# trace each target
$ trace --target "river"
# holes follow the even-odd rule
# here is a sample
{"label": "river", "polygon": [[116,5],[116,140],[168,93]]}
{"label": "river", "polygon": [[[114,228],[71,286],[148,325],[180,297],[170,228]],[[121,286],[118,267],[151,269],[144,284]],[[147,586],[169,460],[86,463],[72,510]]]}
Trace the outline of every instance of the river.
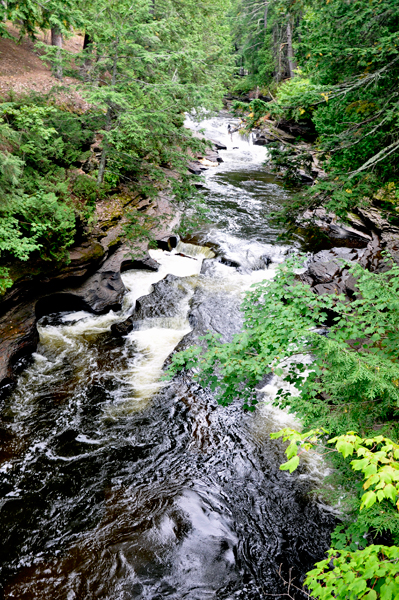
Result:
{"label": "river", "polygon": [[[327,548],[335,515],[309,492],[319,485],[324,473],[323,463],[312,455],[294,475],[278,470],[283,458],[281,442],[270,440],[269,433],[294,422],[293,417],[270,406],[266,401],[276,388],[273,380],[265,381],[264,401],[254,413],[244,413],[239,402],[226,408],[219,407],[212,396],[183,374],[168,384],[159,380],[165,360],[176,347],[186,347],[210,328],[227,340],[241,328],[239,305],[243,293],[252,283],[273,277],[276,265],[304,242],[299,237],[282,246],[277,240],[279,231],[269,223],[268,216],[289,193],[262,166],[266,151],[235,134],[227,135],[227,118],[217,117],[201,124],[209,137],[226,143],[228,149],[220,152],[224,163],[207,171],[205,195],[211,221],[190,240],[197,244],[181,243],[172,253],[156,249],[150,253],[161,265],[159,272],[133,270],[122,273],[127,292],[121,312],[97,316],[83,312],[52,314],[39,321],[40,343],[32,363],[20,376],[16,390],[2,405],[1,426],[3,449],[1,456],[1,578],[4,598],[52,600],[157,600],[162,598],[200,600],[256,600],[283,594],[286,590],[277,569],[286,577],[291,568],[297,583]],[[110,327],[133,313],[138,297],[134,331],[122,338],[111,336]]]}

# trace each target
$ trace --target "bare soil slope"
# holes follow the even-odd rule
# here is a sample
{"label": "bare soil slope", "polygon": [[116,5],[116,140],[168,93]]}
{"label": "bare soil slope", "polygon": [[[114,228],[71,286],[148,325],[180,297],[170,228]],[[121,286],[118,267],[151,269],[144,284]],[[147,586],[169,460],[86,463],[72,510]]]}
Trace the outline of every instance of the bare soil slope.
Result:
{"label": "bare soil slope", "polygon": [[[10,23],[6,28],[13,39],[0,38],[0,96],[7,98],[11,90],[17,94],[33,91],[44,93],[48,92],[55,86],[70,86],[77,83],[73,78],[67,77],[61,82],[52,75],[49,67],[41,58],[32,41],[26,35],[20,40],[19,31]],[[64,48],[71,52],[77,52],[83,47],[83,35],[74,35],[64,43]],[[38,41],[50,43],[49,32],[38,35]]]}

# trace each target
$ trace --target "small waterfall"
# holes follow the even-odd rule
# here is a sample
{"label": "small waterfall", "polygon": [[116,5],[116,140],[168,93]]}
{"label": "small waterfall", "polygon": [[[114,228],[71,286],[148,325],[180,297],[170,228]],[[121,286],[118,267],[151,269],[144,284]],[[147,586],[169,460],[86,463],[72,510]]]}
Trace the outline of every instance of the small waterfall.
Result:
{"label": "small waterfall", "polygon": [[175,250],[177,254],[182,254],[193,258],[202,260],[206,259],[210,259],[215,257],[215,253],[209,248],[179,241],[177,246]]}

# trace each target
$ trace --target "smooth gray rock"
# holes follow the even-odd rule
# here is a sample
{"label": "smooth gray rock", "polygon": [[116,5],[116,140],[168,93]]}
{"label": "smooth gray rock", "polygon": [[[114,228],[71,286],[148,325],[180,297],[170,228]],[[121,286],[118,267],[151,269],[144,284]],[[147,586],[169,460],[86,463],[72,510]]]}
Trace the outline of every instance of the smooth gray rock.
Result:
{"label": "smooth gray rock", "polygon": [[134,322],[131,316],[123,322],[115,323],[111,326],[111,331],[115,337],[122,337],[126,335],[131,332],[134,328]]}
{"label": "smooth gray rock", "polygon": [[315,280],[318,283],[328,283],[332,281],[338,274],[342,269],[338,263],[333,261],[330,261],[325,263],[311,263],[308,268],[308,272],[311,278]]}
{"label": "smooth gray rock", "polygon": [[180,278],[170,274],[162,280],[154,284],[152,293],[148,295],[139,298],[136,302],[136,309],[132,316],[133,321],[141,321],[154,318],[173,317],[179,315],[181,308],[181,303],[186,297],[189,284],[184,282],[184,278]]}
{"label": "smooth gray rock", "polygon": [[134,259],[129,257],[124,259],[121,264],[121,268],[120,271],[123,272],[132,269],[138,269],[154,271],[158,271],[160,266],[158,262],[150,257],[151,256],[147,255],[139,259],[138,257]]}

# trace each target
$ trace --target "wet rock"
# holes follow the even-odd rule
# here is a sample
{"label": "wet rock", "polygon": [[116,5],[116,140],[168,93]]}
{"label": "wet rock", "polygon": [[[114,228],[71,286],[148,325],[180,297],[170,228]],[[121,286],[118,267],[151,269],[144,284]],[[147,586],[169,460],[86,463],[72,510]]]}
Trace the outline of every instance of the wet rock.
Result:
{"label": "wet rock", "polygon": [[210,140],[213,144],[217,150],[227,150],[227,146],[224,144],[218,141],[214,140]]}
{"label": "wet rock", "polygon": [[188,317],[192,331],[183,338],[174,351],[177,352],[195,344],[205,344],[199,338],[206,335],[210,331],[221,335],[221,341],[226,342],[232,341],[233,336],[241,331],[243,320],[243,314],[240,308],[241,304],[241,300],[239,296],[229,296],[207,292],[197,288],[190,303],[190,309]]}
{"label": "wet rock", "polygon": [[339,282],[335,281],[334,282],[316,285],[313,289],[318,295],[329,294],[335,295],[345,293],[345,288],[343,284]]}
{"label": "wet rock", "polygon": [[266,137],[266,136],[261,135],[254,138],[253,142],[254,145],[264,146],[273,141],[273,140]]}
{"label": "wet rock", "polygon": [[36,349],[39,340],[36,324],[38,318],[55,312],[81,310],[85,310],[99,314],[112,309],[116,310],[120,308],[125,288],[120,276],[120,266],[127,249],[122,247],[101,264],[104,253],[102,246],[96,243],[86,243],[71,250],[71,262],[60,270],[54,277],[44,276],[39,273],[36,277],[22,279],[4,296],[0,305],[1,312],[0,321],[1,338],[0,343],[0,388],[7,392],[11,389],[23,364]]}
{"label": "wet rock", "polygon": [[134,328],[134,322],[131,316],[129,318],[122,322],[112,324],[111,327],[111,331],[115,337],[122,337],[130,333]]}
{"label": "wet rock", "polygon": [[61,292],[44,296],[37,301],[35,305],[35,312],[37,319],[56,313],[65,312],[81,311],[82,310],[92,312],[91,306],[81,297],[78,294]]}
{"label": "wet rock", "polygon": [[[0,300],[0,389],[10,390],[21,364],[36,350],[38,339],[36,324],[37,318],[60,311],[86,310],[100,315],[111,309],[119,311],[125,290],[120,273],[130,268],[143,268],[151,270],[158,270],[159,266],[145,253],[147,248],[146,241],[140,245],[145,257],[134,262],[129,255],[130,249],[121,245],[120,239],[123,235],[122,223],[125,216],[125,204],[116,201],[109,207],[109,200],[98,203],[96,210],[98,222],[92,231],[85,231],[86,239],[70,249],[70,261],[62,265],[44,261],[12,262],[10,274],[15,283]],[[154,231],[155,237],[173,245],[172,237],[177,244],[177,237],[171,233],[171,228],[177,225],[179,217],[172,208],[168,194],[160,192],[157,198],[156,206],[151,209],[153,214],[161,214],[167,217]],[[129,196],[128,203],[136,199]]]}
{"label": "wet rock", "polygon": [[154,271],[158,271],[161,265],[157,261],[153,259],[148,255],[145,256],[138,259],[137,258],[133,259],[130,257],[124,259],[121,264],[121,272],[132,269],[138,269]]}
{"label": "wet rock", "polygon": [[337,274],[341,271],[341,267],[334,261],[330,261],[325,263],[312,263],[309,265],[308,272],[311,278],[315,280],[318,283],[328,283],[332,281]]}
{"label": "wet rock", "polygon": [[231,267],[238,268],[241,266],[240,263],[237,262],[224,256],[220,257],[220,262],[225,265]]}
{"label": "wet rock", "polygon": [[312,286],[314,285],[314,281],[312,277],[310,275],[305,272],[299,275],[298,276],[299,281],[307,285]]}
{"label": "wet rock", "polygon": [[342,223],[335,214],[329,213],[323,208],[318,208],[314,210],[308,210],[303,213],[301,221],[306,225],[310,223],[324,231],[332,238],[339,239],[346,239],[351,242],[355,243],[359,246],[364,245],[365,247],[372,238],[371,233],[368,227],[364,223],[360,226],[358,218],[351,218],[348,212],[348,219],[350,223]]}
{"label": "wet rock", "polygon": [[36,318],[33,305],[29,304],[15,307],[0,318],[0,329],[2,333],[0,340],[0,398],[11,390],[14,384],[16,377],[26,363],[25,362],[36,349],[39,339],[39,337],[36,326]]}
{"label": "wet rock", "polygon": [[190,163],[189,161],[187,168],[190,173],[197,175],[201,175],[204,170],[207,170],[207,167],[202,166],[200,162],[198,161],[191,161]]}
{"label": "wet rock", "polygon": [[382,231],[385,229],[389,229],[390,225],[388,221],[384,219],[380,211],[376,208],[371,206],[366,208],[358,207],[357,212],[361,217],[362,219],[369,227],[378,231]]}
{"label": "wet rock", "polygon": [[295,139],[299,136],[303,139],[312,142],[317,135],[314,125],[311,121],[301,121],[287,120],[283,119],[279,121],[279,128],[288,134],[291,134]]}
{"label": "wet rock", "polygon": [[84,304],[88,306],[93,313],[100,314],[110,310],[120,310],[122,299],[126,289],[122,281],[120,271],[126,252],[126,248],[121,248],[103,263],[96,273],[87,279],[84,284],[77,288],[66,289],[63,293],[70,293],[82,300]]}
{"label": "wet rock", "polygon": [[[395,262],[399,264],[399,227],[391,224],[388,220],[384,218],[380,211],[372,206],[365,208],[357,207],[357,212],[368,226],[377,233],[373,235],[379,239],[381,248],[386,249],[392,256]],[[387,265],[381,264],[381,268],[385,269]],[[378,266],[374,268],[379,268]]]}
{"label": "wet rock", "polygon": [[315,180],[316,176],[317,175],[314,176],[308,173],[303,169],[299,169],[298,172],[302,182],[305,183],[311,183]]}
{"label": "wet rock", "polygon": [[374,271],[380,271],[389,268],[382,260],[380,239],[375,233],[371,232],[371,236],[366,248],[351,248],[339,247],[328,250],[323,250],[315,254],[306,271],[296,277],[297,279],[312,287],[313,291],[318,294],[340,294],[345,295],[348,301],[356,294],[356,280],[350,272],[345,263],[358,263],[364,268]]}
{"label": "wet rock", "polygon": [[257,139],[265,138],[268,141],[290,141],[295,139],[294,136],[280,128],[275,125],[275,122],[269,121],[263,121],[262,127]]}
{"label": "wet rock", "polygon": [[213,266],[214,260],[212,259],[206,259],[204,260],[203,260],[200,273],[202,275],[206,274],[211,268],[212,270],[212,264]]}
{"label": "wet rock", "polygon": [[170,317],[174,317],[180,314],[182,301],[186,298],[188,282],[183,279],[170,274],[162,280],[154,284],[152,293],[148,295],[139,298],[136,302],[136,309],[132,317],[133,321],[140,321],[155,318]]}
{"label": "wet rock", "polygon": [[345,283],[345,292],[348,297],[351,298],[353,297],[356,290],[356,280],[353,275],[349,274],[347,278],[346,276]]}
{"label": "wet rock", "polygon": [[170,234],[166,236],[159,239],[157,239],[157,243],[158,247],[159,248],[163,250],[169,251],[177,247],[179,241],[179,237],[176,235],[170,235]]}
{"label": "wet rock", "polygon": [[314,292],[318,294],[342,294],[349,298],[353,297],[355,290],[355,280],[350,273],[343,260],[350,263],[359,262],[364,262],[369,265],[369,258],[376,249],[377,245],[372,248],[363,249],[345,248],[334,248],[330,250],[323,250],[315,254],[306,271],[297,277],[304,283],[311,286]]}
{"label": "wet rock", "polygon": [[273,261],[271,257],[267,255],[264,255],[260,257],[265,265],[267,269],[271,263],[272,264]]}

